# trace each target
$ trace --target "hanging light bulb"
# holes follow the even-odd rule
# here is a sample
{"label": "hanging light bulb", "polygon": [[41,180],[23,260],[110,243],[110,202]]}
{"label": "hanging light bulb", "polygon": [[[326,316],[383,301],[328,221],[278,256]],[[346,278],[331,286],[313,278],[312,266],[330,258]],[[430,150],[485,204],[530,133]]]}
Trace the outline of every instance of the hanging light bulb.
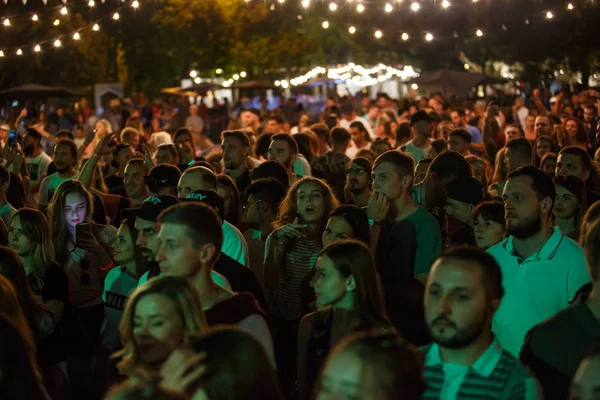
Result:
{"label": "hanging light bulb", "polygon": [[66,15],[68,14],[68,10],[66,6],[62,8],[60,12],[61,15]]}
{"label": "hanging light bulb", "polygon": [[310,0],[303,0],[301,4],[304,8],[308,8],[310,5]]}
{"label": "hanging light bulb", "polygon": [[322,26],[324,29],[328,29],[329,27],[329,23],[328,21],[324,21],[322,24]]}
{"label": "hanging light bulb", "polygon": [[450,6],[450,2],[447,0],[443,0],[441,4],[442,8],[444,8],[444,9],[449,7]]}
{"label": "hanging light bulb", "polygon": [[356,32],[356,28],[354,26],[350,26],[352,27],[349,27],[349,32],[350,34],[354,34]]}
{"label": "hanging light bulb", "polygon": [[191,78],[196,78],[198,76],[198,72],[195,70],[191,70],[189,74]]}
{"label": "hanging light bulb", "polygon": [[248,74],[244,71],[243,70],[240,74],[241,79],[242,78],[245,78],[247,75]]}
{"label": "hanging light bulb", "polygon": [[409,39],[409,35],[406,33],[402,33],[401,37],[403,41],[407,41]]}
{"label": "hanging light bulb", "polygon": [[88,5],[90,7],[94,7],[95,5],[95,1],[93,0],[89,0]]}
{"label": "hanging light bulb", "polygon": [[93,31],[99,31],[100,28],[98,24],[96,22],[92,28]]}
{"label": "hanging light bulb", "polygon": [[365,6],[361,3],[359,3],[356,8],[357,12],[361,13],[365,11]]}
{"label": "hanging light bulb", "polygon": [[329,5],[330,12],[331,11],[336,11],[338,7],[336,3],[332,2]]}
{"label": "hanging light bulb", "polygon": [[393,11],[393,7],[390,3],[386,3],[385,8],[384,7],[385,11],[385,12],[389,13]]}
{"label": "hanging light bulb", "polygon": [[195,79],[194,77],[194,82],[195,84],[199,84],[201,83],[201,79],[200,77],[196,77]]}
{"label": "hanging light bulb", "polygon": [[36,15],[38,14],[34,14],[32,17],[32,21],[37,22],[39,19],[40,18]]}
{"label": "hanging light bulb", "polygon": [[428,41],[432,41],[433,39],[433,35],[431,33],[427,33],[425,36],[425,40]]}
{"label": "hanging light bulb", "polygon": [[119,20],[120,18],[120,16],[118,12],[115,12],[113,15],[113,19],[115,20]]}
{"label": "hanging light bulb", "polygon": [[569,3],[567,6],[567,8],[569,11],[574,9],[574,7],[572,3]]}
{"label": "hanging light bulb", "polygon": [[483,32],[479,29],[477,29],[476,34],[478,37],[482,37],[483,36]]}
{"label": "hanging light bulb", "polygon": [[58,19],[56,19],[53,23],[54,26],[59,26],[60,24],[60,20]]}
{"label": "hanging light bulb", "polygon": [[23,54],[22,50],[20,49],[19,48],[16,52],[16,56],[17,55],[19,56]]}
{"label": "hanging light bulb", "polygon": [[552,19],[554,16],[552,12],[551,11],[547,11],[546,16],[547,19]]}
{"label": "hanging light bulb", "polygon": [[383,35],[381,31],[380,30],[376,30],[374,34],[375,38],[380,39]]}
{"label": "hanging light bulb", "polygon": [[39,52],[41,51],[41,47],[39,44],[34,47],[34,52]]}
{"label": "hanging light bulb", "polygon": [[74,41],[75,40],[79,40],[80,38],[80,34],[77,32],[75,32],[73,36]]}
{"label": "hanging light bulb", "polygon": [[4,53],[1,49],[0,52],[0,57],[4,57]]}
{"label": "hanging light bulb", "polygon": [[216,74],[222,74],[223,72],[224,71],[220,68],[219,68],[215,70]]}
{"label": "hanging light bulb", "polygon": [[419,11],[420,7],[420,4],[416,2],[413,2],[411,5],[411,10],[415,12]]}
{"label": "hanging light bulb", "polygon": [[240,79],[240,76],[238,74],[234,74],[233,76],[233,80],[237,80],[236,81]]}
{"label": "hanging light bulb", "polygon": [[131,5],[132,7],[132,8],[136,9],[139,8],[140,5],[138,1],[136,0],[134,0]]}
{"label": "hanging light bulb", "polygon": [[3,25],[8,27],[9,26],[11,25],[10,21],[7,17],[3,22]]}
{"label": "hanging light bulb", "polygon": [[56,41],[55,39],[54,46],[57,47],[61,47],[62,44],[60,40],[58,38]]}

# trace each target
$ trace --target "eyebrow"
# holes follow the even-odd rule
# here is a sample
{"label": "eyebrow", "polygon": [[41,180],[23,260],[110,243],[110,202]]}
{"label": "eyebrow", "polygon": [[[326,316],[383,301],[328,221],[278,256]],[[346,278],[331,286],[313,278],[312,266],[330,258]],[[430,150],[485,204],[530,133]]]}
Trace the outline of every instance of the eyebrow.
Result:
{"label": "eyebrow", "polygon": [[79,203],[75,205],[65,205],[65,208],[70,207],[79,207],[85,204],[83,203],[85,202],[80,202],[82,203]]}
{"label": "eyebrow", "polygon": [[322,191],[318,189],[315,189],[308,192],[304,190],[302,190],[298,192],[299,194],[312,193],[316,192],[321,193],[322,193]]}

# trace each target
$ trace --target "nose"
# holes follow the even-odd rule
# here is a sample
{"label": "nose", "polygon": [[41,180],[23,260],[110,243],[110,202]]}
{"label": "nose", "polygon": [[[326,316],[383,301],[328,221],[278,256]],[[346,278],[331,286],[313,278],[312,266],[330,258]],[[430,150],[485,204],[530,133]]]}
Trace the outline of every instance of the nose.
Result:
{"label": "nose", "polygon": [[451,313],[450,299],[446,296],[445,295],[441,300],[438,305],[438,309],[439,313],[445,315],[450,315]]}
{"label": "nose", "polygon": [[166,251],[165,246],[161,244],[159,247],[157,257],[158,261],[165,260]]}
{"label": "nose", "polygon": [[141,234],[137,236],[136,245],[139,247],[145,247],[146,245],[146,241],[145,237]]}

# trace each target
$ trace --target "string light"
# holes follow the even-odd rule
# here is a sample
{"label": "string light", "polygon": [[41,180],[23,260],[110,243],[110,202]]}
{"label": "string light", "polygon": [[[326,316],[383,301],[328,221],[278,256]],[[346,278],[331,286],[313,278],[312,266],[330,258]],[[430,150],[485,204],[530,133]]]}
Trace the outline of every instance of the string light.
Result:
{"label": "string light", "polygon": [[1,49],[0,52],[0,57],[4,57],[4,53]]}
{"label": "string light", "polygon": [[303,0],[301,4],[304,8],[308,8],[310,5],[310,0]]}
{"label": "string light", "polygon": [[32,21],[37,22],[39,19],[37,14],[34,14],[32,17]]}
{"label": "string light", "polygon": [[282,4],[286,1],[284,0],[278,0],[279,3]]}
{"label": "string light", "polygon": [[286,88],[291,84],[293,86],[298,86],[320,76],[326,75],[329,80],[345,82],[352,85],[356,85],[364,87],[379,83],[395,77],[406,81],[419,75],[411,66],[406,66],[401,70],[381,64],[371,68],[367,68],[351,63],[341,67],[328,69],[321,67],[316,67],[312,69],[305,74],[294,78],[289,81],[274,81],[275,86]]}
{"label": "string light", "polygon": [[567,8],[569,11],[574,9],[574,7],[572,3],[569,3],[567,6]]}
{"label": "string light", "polygon": [[22,50],[20,48],[16,51],[16,55],[17,55],[19,56],[23,54]]}
{"label": "string light", "polygon": [[336,3],[332,2],[329,5],[329,10],[332,11],[336,11],[338,7]]}
{"label": "string light", "polygon": [[356,32],[356,28],[354,26],[350,26],[349,28],[349,32],[350,34],[354,34]]}
{"label": "string light", "polygon": [[411,10],[415,12],[419,11],[420,7],[420,4],[416,2],[413,2],[411,5]]}
{"label": "string light", "polygon": [[483,32],[479,29],[477,29],[476,34],[476,36],[481,37],[483,36]]}
{"label": "string light", "polygon": [[442,8],[444,8],[444,9],[449,7],[450,6],[450,2],[447,0],[443,0],[441,4]]}
{"label": "string light", "polygon": [[194,77],[194,83],[196,84],[200,84],[202,80],[201,79],[200,77],[196,77],[195,79]]}
{"label": "string light", "polygon": [[322,26],[324,29],[328,29],[329,27],[329,23],[328,21],[324,21],[322,24]]}
{"label": "string light", "polygon": [[425,36],[425,40],[428,41],[432,41],[433,39],[433,35],[431,33],[427,33]]}
{"label": "string light", "polygon": [[233,77],[233,79],[237,81],[238,79],[239,81],[240,77],[238,74],[234,74]]}
{"label": "string light", "polygon": [[140,5],[139,2],[140,1],[134,0],[131,5],[132,7],[132,8],[136,9],[139,8]]}
{"label": "string light", "polygon": [[411,84],[411,89],[416,90],[418,90],[418,85],[416,83],[412,83],[414,84]]}
{"label": "string light", "polygon": [[3,22],[3,25],[7,27],[11,25],[10,21],[7,17]]}
{"label": "string light", "polygon": [[554,16],[552,12],[551,11],[547,11],[546,16],[547,19],[552,19]]}
{"label": "string light", "polygon": [[224,71],[220,68],[219,68],[215,70],[216,74],[222,74],[223,72]]}
{"label": "string light", "polygon": [[89,0],[88,5],[90,7],[94,7],[95,5],[95,1],[93,0]]}
{"label": "string light", "polygon": [[56,39],[54,43],[54,46],[57,47],[61,47],[62,44],[60,40],[58,39]]}
{"label": "string light", "polygon": [[120,18],[120,16],[118,12],[115,12],[113,15],[113,20],[119,20]]}
{"label": "string light", "polygon": [[79,40],[80,38],[80,34],[77,32],[75,32],[73,36],[74,41],[75,40]]}
{"label": "string light", "polygon": [[361,3],[359,3],[356,8],[357,12],[361,13],[365,11],[365,6]]}
{"label": "string light", "polygon": [[385,11],[385,12],[389,13],[393,11],[393,7],[390,3],[386,3],[385,8],[384,7]]}
{"label": "string light", "polygon": [[96,22],[92,28],[93,31],[99,31],[100,28],[98,24]]}
{"label": "string light", "polygon": [[376,30],[374,34],[375,38],[380,39],[383,35],[383,34],[380,30]]}
{"label": "string light", "polygon": [[241,79],[242,78],[245,78],[247,75],[248,74],[244,71],[243,70],[240,74]]}
{"label": "string light", "polygon": [[409,40],[409,35],[405,32],[406,33],[402,33],[401,37],[403,41],[405,41]]}
{"label": "string light", "polygon": [[54,26],[59,26],[60,24],[60,20],[58,19],[56,19],[53,23]]}
{"label": "string light", "polygon": [[68,10],[66,6],[64,7],[60,10],[60,14],[62,15],[66,15],[68,14]]}
{"label": "string light", "polygon": [[39,52],[41,51],[41,47],[39,44],[35,46],[34,51],[35,52]]}
{"label": "string light", "polygon": [[198,72],[195,70],[191,70],[189,74],[191,78],[196,78],[198,76]]}

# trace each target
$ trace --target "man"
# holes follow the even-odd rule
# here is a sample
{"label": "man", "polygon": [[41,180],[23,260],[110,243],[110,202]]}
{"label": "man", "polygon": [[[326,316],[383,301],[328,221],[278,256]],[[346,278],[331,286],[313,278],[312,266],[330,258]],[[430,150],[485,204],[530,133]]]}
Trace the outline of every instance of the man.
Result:
{"label": "man", "polygon": [[247,242],[249,251],[250,267],[261,285],[264,289],[264,257],[266,240],[269,234],[274,230],[273,223],[277,216],[279,208],[286,194],[286,189],[280,182],[273,178],[265,178],[253,182],[246,190],[245,194],[247,199],[246,214],[248,222],[251,228],[244,232],[244,236]]}
{"label": "man", "polygon": [[179,128],[175,133],[174,138],[174,142],[176,149],[178,153],[178,167],[182,172],[195,162],[201,160],[200,158],[196,157],[196,148],[194,139],[192,133],[186,128]]}
{"label": "man", "polygon": [[417,164],[421,159],[428,157],[431,149],[431,138],[434,118],[430,116],[425,110],[419,110],[411,116],[410,126],[413,133],[413,139],[409,141],[399,149],[404,152],[409,154]]}
{"label": "man", "polygon": [[519,126],[523,129],[525,129],[527,116],[529,115],[529,109],[525,105],[525,101],[523,97],[517,96],[515,99],[513,107],[513,119],[518,122]]}
{"label": "man", "polygon": [[600,177],[596,165],[594,165],[588,153],[584,150],[575,146],[570,146],[564,148],[559,152],[556,165],[555,176],[565,176],[570,175],[578,177],[585,182],[586,190],[586,201],[589,206],[600,199]]}
{"label": "man", "polygon": [[456,109],[451,111],[450,115],[452,123],[458,128],[466,129],[471,136],[472,140],[470,146],[471,151],[476,155],[486,154],[485,146],[483,140],[482,135],[478,128],[469,124],[468,121],[467,116],[464,109]]}
{"label": "man", "polygon": [[130,145],[136,152],[136,156],[141,156],[144,154],[140,152],[141,138],[140,140],[141,133],[136,129],[132,127],[127,127],[122,130],[119,136],[121,143]]}
{"label": "man", "polygon": [[193,134],[194,138],[198,138],[202,133],[204,126],[204,121],[198,114],[198,107],[195,103],[189,106],[189,115],[185,121],[185,127]]}
{"label": "man", "polygon": [[371,196],[371,185],[372,183],[370,173],[372,166],[371,162],[363,158],[359,157],[352,160],[346,167],[346,186],[348,194],[346,197],[347,202],[358,207],[366,207]]}
{"label": "man", "polygon": [[510,173],[502,197],[505,204],[506,229],[509,237],[486,251],[496,259],[502,271],[506,295],[494,318],[494,331],[501,345],[514,356],[518,356],[526,334],[533,326],[567,307],[581,287],[590,281],[582,249],[575,242],[561,234],[558,228],[552,228],[551,216],[555,193],[554,184],[550,176],[533,166],[524,166]]}
{"label": "man", "polygon": [[[523,166],[528,166],[533,164],[532,153],[532,145],[526,138],[517,138],[508,142],[505,147],[505,155],[504,160],[507,172],[507,174]],[[501,198],[505,185],[506,181],[502,181],[491,185],[489,190],[491,195],[495,198]]]}
{"label": "man", "polygon": [[[217,177],[212,171],[205,167],[193,167],[188,169],[182,174],[177,187],[177,191],[179,199],[184,199],[197,190],[204,190],[217,192]],[[223,219],[223,243],[222,252],[243,265],[249,267],[249,260],[247,243],[239,230],[227,221]]]}
{"label": "man", "polygon": [[471,248],[457,248],[443,255],[434,263],[427,282],[424,304],[426,323],[434,344],[425,349],[424,374],[427,386],[423,399],[473,399],[477,398],[496,399],[516,398],[521,399],[541,399],[537,383],[528,370],[512,356],[502,349],[501,344],[496,341],[492,332],[492,320],[503,298],[502,275],[499,266],[491,256],[480,250]]}
{"label": "man", "polygon": [[113,164],[119,165],[118,166],[117,172],[113,175],[106,177],[105,182],[109,190],[109,194],[114,194],[122,196],[127,196],[124,184],[124,177],[125,169],[131,159],[135,158],[135,151],[132,146],[125,144],[118,144],[113,151],[114,157]]}
{"label": "man", "polygon": [[346,129],[338,127],[331,130],[332,148],[321,156],[314,157],[311,163],[311,167],[313,171],[314,176],[327,181],[338,199],[344,199],[344,186],[346,179],[346,168],[351,159],[346,155],[346,151],[351,140],[351,136]]}
{"label": "man", "polygon": [[585,254],[592,283],[579,293],[573,305],[531,329],[525,339],[525,343],[521,352],[521,360],[532,369],[540,381],[546,398],[568,398],[569,388],[578,366],[585,357],[586,352],[595,344],[600,342],[600,224],[596,221],[588,231],[585,240]]}
{"label": "man", "polygon": [[40,185],[39,198],[39,206],[40,210],[45,211],[52,198],[57,187],[64,181],[69,180],[76,179],[77,173],[75,166],[77,162],[77,146],[71,139],[61,139],[54,145],[54,162],[57,172],[47,176],[42,181]]}
{"label": "man", "polygon": [[519,138],[524,138],[525,136],[523,129],[522,129],[516,125],[508,125],[505,129],[504,131],[505,141],[507,143],[514,139]]}
{"label": "man", "polygon": [[10,173],[5,166],[0,164],[0,219],[2,219],[4,223],[7,227],[10,226],[10,221],[13,216],[17,210],[8,202],[7,198],[7,194],[10,183],[11,178]]}
{"label": "man", "polygon": [[463,226],[453,233],[451,240],[452,245],[458,245],[467,244],[472,246],[476,246],[473,215],[474,208],[484,200],[484,187],[477,179],[470,177],[458,177],[451,180],[447,187],[447,214],[457,219]]}
{"label": "man", "polygon": [[178,183],[181,176],[181,172],[176,166],[169,164],[159,164],[152,168],[144,179],[145,184],[146,184],[151,195],[166,194],[177,198],[178,188]]}
{"label": "man", "polygon": [[535,130],[536,138],[543,136],[547,136],[552,137],[553,131],[553,127],[554,125],[552,119],[547,115],[538,115],[535,120]]}
{"label": "man", "polygon": [[242,129],[246,129],[248,128],[252,129],[255,134],[258,135],[262,133],[260,127],[260,111],[256,109],[252,108],[248,109],[242,111],[240,115],[240,122],[241,120]]}
{"label": "man", "polygon": [[357,149],[357,150],[361,150],[365,148],[369,148],[371,144],[371,139],[363,123],[357,121],[350,124],[350,126],[348,130]]}
{"label": "man", "polygon": [[289,176],[290,184],[293,184],[298,179],[303,176],[297,176],[294,172],[293,166],[295,161],[298,156],[298,146],[292,136],[287,134],[279,134],[271,136],[271,143],[268,152],[269,156],[269,160],[280,162],[287,170]]}
{"label": "man", "polygon": [[271,133],[276,134],[284,133],[284,125],[286,124],[286,120],[282,115],[273,114],[266,119],[266,122],[264,127],[263,132],[267,132]]}
{"label": "man", "polygon": [[465,157],[470,154],[469,149],[471,147],[472,137],[470,133],[466,130],[461,128],[459,128],[452,131],[449,136],[448,149],[458,152],[461,156]]}
{"label": "man", "polygon": [[597,143],[598,125],[598,111],[596,106],[590,104],[585,106],[584,111],[584,121],[586,129],[588,135],[588,139],[593,148],[596,148]]}
{"label": "man", "polygon": [[274,178],[282,184],[286,190],[286,192],[289,187],[289,177],[286,169],[283,165],[276,161],[265,161],[258,166],[253,169],[251,173],[251,177],[252,183],[260,179],[269,178]]}
{"label": "man", "polygon": [[368,121],[361,117],[357,116],[356,112],[352,104],[345,104],[340,107],[342,118],[340,122],[340,125],[342,128],[349,129],[352,123],[357,122],[361,122],[363,126],[366,130],[371,138],[375,139],[374,134],[369,125]]}
{"label": "man", "polygon": [[449,138],[450,133],[456,128],[452,122],[450,121],[441,121],[437,126],[436,131],[437,133],[436,138],[441,139],[443,139],[447,141]]}
{"label": "man", "polygon": [[159,145],[154,156],[154,165],[164,164],[168,164],[177,167],[179,164],[179,154],[176,147],[174,143],[166,143]]}
{"label": "man", "polygon": [[34,129],[27,129],[27,130],[23,138],[23,152],[26,157],[26,161],[30,180],[29,192],[27,195],[28,202],[33,205],[37,205],[39,202],[39,190],[42,180],[46,177],[48,168],[52,160],[42,149],[41,142],[42,135]]}
{"label": "man", "polygon": [[145,183],[145,178],[148,174],[148,169],[145,164],[143,159],[139,158],[135,158],[130,160],[124,170],[123,181],[127,197],[129,198],[134,206],[140,205],[149,196],[147,187]]}
{"label": "man", "polygon": [[415,176],[414,181],[415,185],[421,183],[424,179],[428,170],[429,167],[433,161],[433,158],[429,157],[420,160],[417,164],[415,168]]}
{"label": "man", "polygon": [[377,128],[377,124],[379,123],[380,111],[379,105],[375,102],[373,102],[369,105],[367,113],[362,118],[366,119],[372,131]]}
{"label": "man", "polygon": [[[423,326],[414,321],[422,321],[422,285],[417,280],[424,281],[431,265],[441,251],[441,238],[439,225],[431,214],[411,200],[410,194],[414,173],[414,162],[408,155],[395,151],[388,151],[376,159],[372,169],[373,193],[367,205],[367,212],[371,233],[371,245],[383,284],[391,320],[403,336],[412,343],[424,343]],[[401,307],[397,304],[407,304]]]}
{"label": "man", "polygon": [[248,156],[250,152],[250,142],[246,132],[239,130],[233,130],[222,132],[222,150],[225,169],[226,174],[235,180],[236,185],[241,195],[244,196],[245,190],[251,184],[250,173],[248,166]]}
{"label": "man", "polygon": [[215,284],[210,275],[219,257],[223,239],[223,233],[218,215],[212,208],[202,203],[189,202],[170,207],[160,214],[158,221],[161,225],[159,236],[161,243],[158,258],[161,272],[166,276],[187,277],[198,290],[207,320],[209,325],[234,324],[251,333],[262,345],[273,367],[275,367],[273,345],[270,331],[265,319],[266,315],[250,293],[235,294]]}

